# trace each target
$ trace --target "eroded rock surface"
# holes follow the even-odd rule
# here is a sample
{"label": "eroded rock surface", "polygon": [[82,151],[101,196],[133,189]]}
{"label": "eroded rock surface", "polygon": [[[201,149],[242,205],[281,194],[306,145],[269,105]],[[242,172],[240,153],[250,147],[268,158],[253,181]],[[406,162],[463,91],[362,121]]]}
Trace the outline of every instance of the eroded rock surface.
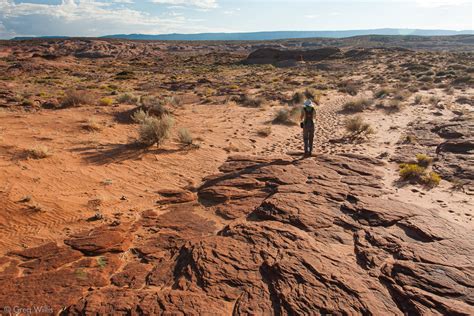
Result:
{"label": "eroded rock surface", "polygon": [[[222,166],[220,174],[207,177],[198,191],[196,202],[191,193],[180,191],[161,192],[167,208],[165,213],[149,210],[143,212],[138,220],[114,226],[103,226],[73,235],[62,244],[50,243],[37,248],[11,253],[0,259],[0,306],[24,304],[46,305],[70,315],[103,314],[153,315],[157,314],[272,315],[316,314],[389,315],[474,315],[474,238],[471,231],[441,218],[434,212],[385,197],[377,167],[378,161],[355,155],[347,156],[322,156],[306,160],[264,159],[249,157],[232,157]],[[222,225],[213,220],[217,215],[227,224]]]}
{"label": "eroded rock surface", "polygon": [[474,161],[473,157],[474,153],[474,120],[472,116],[464,115],[447,121],[440,120],[426,121],[417,121],[412,124],[408,132],[414,139],[414,141],[400,146],[393,160],[397,162],[408,162],[415,159],[415,154],[420,153],[425,153],[435,158],[433,164],[433,169],[440,174],[443,179],[462,183],[467,193],[474,194]]}

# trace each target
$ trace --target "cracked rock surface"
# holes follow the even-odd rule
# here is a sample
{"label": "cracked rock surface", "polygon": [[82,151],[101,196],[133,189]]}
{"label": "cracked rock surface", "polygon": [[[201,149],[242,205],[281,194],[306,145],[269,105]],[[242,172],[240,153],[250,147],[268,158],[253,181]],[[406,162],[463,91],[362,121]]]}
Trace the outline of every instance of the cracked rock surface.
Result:
{"label": "cracked rock surface", "polygon": [[474,315],[474,237],[471,231],[439,217],[435,212],[385,197],[376,160],[354,155],[340,155],[299,160],[232,157],[221,167],[221,173],[207,177],[195,194],[183,192],[166,192],[166,212],[143,211],[136,221],[101,227],[72,235],[61,245],[50,243],[39,247],[9,254],[0,259],[0,306],[17,305],[47,305],[71,315],[105,314],[152,315],[156,314],[271,315],[318,314],[353,315]]}

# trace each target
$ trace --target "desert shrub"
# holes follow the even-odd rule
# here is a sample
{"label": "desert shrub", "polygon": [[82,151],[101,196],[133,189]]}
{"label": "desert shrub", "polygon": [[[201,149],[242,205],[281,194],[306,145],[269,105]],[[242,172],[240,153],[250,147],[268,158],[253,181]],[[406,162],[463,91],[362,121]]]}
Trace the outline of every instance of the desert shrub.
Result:
{"label": "desert shrub", "polygon": [[28,149],[25,152],[25,154],[27,158],[38,159],[42,159],[51,156],[51,152],[50,152],[48,147],[44,146],[35,146],[35,147]]}
{"label": "desert shrub", "polygon": [[404,105],[403,103],[398,100],[394,100],[390,100],[390,101],[384,108],[385,111],[389,113],[392,113],[399,112],[403,109]]}
{"label": "desert shrub", "polygon": [[428,172],[427,168],[432,161],[432,158],[423,154],[419,154],[415,157],[417,158],[417,163],[400,164],[400,169],[399,173],[401,181],[406,181],[414,184],[415,183],[421,184],[431,188],[440,184],[441,178],[437,173],[432,171]]}
{"label": "desert shrub", "polygon": [[435,172],[429,172],[427,175],[423,176],[421,180],[423,184],[429,187],[434,187],[438,186],[441,181],[441,179],[440,175]]}
{"label": "desert shrub", "polygon": [[367,137],[369,135],[374,133],[374,131],[370,124],[366,123],[360,115],[350,118],[348,118],[345,122],[345,127],[351,138],[363,137]]}
{"label": "desert shrub", "polygon": [[419,88],[415,85],[410,86],[408,87],[408,91],[412,92],[410,93],[415,93],[419,91]]}
{"label": "desert shrub", "polygon": [[99,99],[99,105],[102,106],[111,106],[113,103],[113,99],[106,97]]}
{"label": "desert shrub", "polygon": [[279,109],[276,113],[274,118],[272,122],[275,124],[292,125],[296,125],[295,120],[296,120],[299,113],[300,113],[300,109],[298,107],[294,107],[288,108],[284,107],[286,108]]}
{"label": "desert shrub", "polygon": [[34,105],[34,102],[32,100],[28,99],[24,99],[21,104],[23,106],[30,107]]}
{"label": "desert shrub", "polygon": [[138,142],[146,146],[151,146],[155,144],[159,147],[170,135],[171,129],[174,123],[174,121],[170,115],[164,115],[160,118],[149,116],[147,115],[144,119],[140,124],[139,129],[139,137]]}
{"label": "desert shrub", "polygon": [[422,166],[423,167],[427,167],[433,162],[433,158],[425,154],[417,154],[416,157],[418,165]]}
{"label": "desert shrub", "polygon": [[179,106],[183,105],[183,99],[181,97],[177,96],[173,96],[171,97],[165,98],[165,104],[168,104],[176,107]]}
{"label": "desert shrub", "polygon": [[349,101],[344,104],[343,107],[343,111],[348,113],[352,113],[361,112],[365,110],[371,105],[373,104],[373,100],[365,98],[357,98],[359,99]]}
{"label": "desert shrub", "polygon": [[239,96],[241,97],[233,98],[233,102],[234,101],[246,107],[251,107],[255,108],[259,107],[263,104],[264,100],[262,98],[254,97],[250,96],[246,94],[243,94]]}
{"label": "desert shrub", "polygon": [[269,137],[267,136],[271,135],[272,130],[270,126],[266,127],[264,127],[260,129],[257,131],[257,135],[263,137]]}
{"label": "desert shrub", "polygon": [[191,134],[188,129],[184,128],[182,128],[178,130],[178,139],[181,144],[188,146],[192,145],[194,140],[193,136]]}
{"label": "desert shrub", "polygon": [[71,90],[67,90],[69,91],[66,91],[65,95],[61,101],[61,107],[74,107],[78,106],[92,103],[91,98],[88,94],[83,91]]}
{"label": "desert shrub", "polygon": [[470,84],[474,83],[474,82],[471,76],[463,76],[455,78],[452,82],[453,85],[459,85]]}
{"label": "desert shrub", "polygon": [[417,164],[400,164],[400,169],[399,173],[401,181],[407,181],[413,183],[417,183],[421,182],[422,177],[425,175],[426,170],[427,169]]}
{"label": "desert shrub", "polygon": [[374,93],[374,97],[378,99],[381,99],[386,97],[389,96],[392,91],[391,89],[384,87],[385,88],[381,88]]}
{"label": "desert shrub", "polygon": [[320,95],[317,90],[310,88],[306,88],[304,92],[304,96],[308,99],[315,100],[313,101],[318,101],[320,96]]}
{"label": "desert shrub", "polygon": [[406,99],[410,96],[410,93],[406,91],[402,91],[398,90],[399,91],[396,91],[393,97],[394,100],[402,101]]}
{"label": "desert shrub", "polygon": [[429,98],[430,105],[431,104],[435,106],[441,101],[440,98],[436,97],[437,96],[433,96]]}
{"label": "desert shrub", "polygon": [[134,79],[135,77],[133,72],[131,71],[124,71],[120,72],[115,75],[115,79],[120,80],[125,80]]}
{"label": "desert shrub", "polygon": [[131,117],[134,122],[137,123],[141,123],[149,116],[147,112],[146,112],[142,109],[140,109],[133,113]]}
{"label": "desert shrub", "polygon": [[423,98],[422,95],[416,95],[414,101],[415,104],[420,104]]}
{"label": "desert shrub", "polygon": [[430,76],[423,76],[418,79],[418,80],[422,82],[432,82],[433,80],[434,79]]}
{"label": "desert shrub", "polygon": [[358,88],[359,88],[355,83],[348,81],[345,81],[338,83],[338,90],[341,92],[349,94],[349,95],[354,96],[358,94]]}
{"label": "desert shrub", "polygon": [[400,139],[402,140],[398,141],[403,144],[413,144],[417,143],[417,140],[415,136],[413,135],[407,135],[404,137]]}
{"label": "desert shrub", "polygon": [[150,116],[155,116],[159,118],[165,115],[169,115],[169,111],[165,106],[165,104],[166,100],[163,100],[156,97],[142,97],[141,100],[141,105],[146,111]]}
{"label": "desert shrub", "polygon": [[138,97],[133,95],[133,94],[126,93],[121,95],[117,98],[117,100],[119,103],[130,104],[137,104],[139,99]]}
{"label": "desert shrub", "polygon": [[83,129],[84,129],[88,131],[98,131],[102,130],[103,126],[102,124],[95,119],[94,118],[90,118],[82,125]]}
{"label": "desert shrub", "polygon": [[300,92],[295,92],[292,97],[290,103],[291,104],[301,104],[305,101],[306,97],[304,93]]}

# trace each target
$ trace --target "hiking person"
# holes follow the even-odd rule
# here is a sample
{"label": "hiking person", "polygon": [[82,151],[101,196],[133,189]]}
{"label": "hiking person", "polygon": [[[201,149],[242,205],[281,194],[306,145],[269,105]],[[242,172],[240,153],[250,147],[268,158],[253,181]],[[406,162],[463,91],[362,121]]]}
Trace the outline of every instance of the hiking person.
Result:
{"label": "hiking person", "polygon": [[315,107],[313,101],[308,99],[304,103],[303,108],[301,112],[300,125],[303,129],[304,151],[305,156],[311,156],[313,148],[313,144],[315,128],[314,117],[315,119]]}

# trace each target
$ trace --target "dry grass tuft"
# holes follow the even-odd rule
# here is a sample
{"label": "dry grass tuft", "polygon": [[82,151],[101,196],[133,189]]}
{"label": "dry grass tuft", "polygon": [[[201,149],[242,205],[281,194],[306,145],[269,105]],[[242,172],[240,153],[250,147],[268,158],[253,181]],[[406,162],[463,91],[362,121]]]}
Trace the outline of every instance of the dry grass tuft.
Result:
{"label": "dry grass tuft", "polygon": [[298,116],[301,110],[297,107],[285,107],[280,109],[276,112],[276,113],[274,118],[272,122],[273,124],[292,125],[296,125],[296,121]]}
{"label": "dry grass tuft", "polygon": [[82,105],[91,104],[92,102],[92,98],[88,94],[83,91],[72,90],[68,90],[62,100],[60,105],[64,108],[70,107],[74,107]]}
{"label": "dry grass tuft", "polygon": [[155,144],[158,146],[162,145],[165,140],[169,138],[171,131],[172,126],[174,125],[174,121],[172,117],[168,115],[164,115],[160,118],[152,117],[147,115],[140,123],[139,130],[139,135],[138,142],[146,146],[151,146]]}
{"label": "dry grass tuft", "polygon": [[255,97],[245,94],[243,94],[239,96],[241,97],[233,98],[233,102],[234,101],[243,106],[248,107],[256,108],[261,107],[264,102],[263,98]]}
{"label": "dry grass tuft", "polygon": [[351,118],[348,118],[345,122],[345,127],[347,131],[349,134],[349,138],[354,139],[363,137],[367,137],[372,134],[376,133],[375,132],[372,127],[368,123],[364,122],[363,118],[359,115]]}
{"label": "dry grass tuft", "polygon": [[264,127],[258,130],[257,131],[257,135],[263,137],[267,137],[271,135],[272,131],[271,127],[269,125],[268,127]]}
{"label": "dry grass tuft", "polygon": [[178,130],[178,139],[181,144],[186,146],[190,146],[193,145],[194,139],[192,135],[189,131],[189,130],[185,128],[182,128]]}
{"label": "dry grass tuft", "polygon": [[392,89],[384,87],[382,88],[381,88],[374,93],[374,97],[378,99],[382,99],[387,97],[392,93]]}
{"label": "dry grass tuft", "polygon": [[52,155],[48,147],[40,145],[39,145],[25,151],[25,154],[27,158],[38,159],[43,159],[48,157]]}
{"label": "dry grass tuft", "polygon": [[82,125],[83,129],[93,132],[102,130],[103,128],[103,124],[95,119],[94,118],[90,118]]}
{"label": "dry grass tuft", "polygon": [[373,104],[373,100],[371,99],[363,98],[360,98],[346,102],[343,106],[343,112],[350,113],[362,112],[367,109]]}
{"label": "dry grass tuft", "polygon": [[134,94],[127,93],[120,95],[117,99],[118,103],[129,104],[133,105],[138,103],[139,99],[138,97],[133,95]]}

